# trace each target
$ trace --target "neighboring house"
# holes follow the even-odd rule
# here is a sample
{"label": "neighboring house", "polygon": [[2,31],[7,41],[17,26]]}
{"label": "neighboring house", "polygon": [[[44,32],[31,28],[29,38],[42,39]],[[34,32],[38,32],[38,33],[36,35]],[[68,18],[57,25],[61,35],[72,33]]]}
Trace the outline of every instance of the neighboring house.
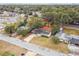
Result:
{"label": "neighboring house", "polygon": [[0,17],[14,17],[18,15],[16,12],[12,12],[4,11],[1,15],[0,13]]}
{"label": "neighboring house", "polygon": [[55,35],[61,40],[59,41],[63,41],[67,43],[68,41],[69,45],[68,43],[68,48],[71,52],[72,54],[79,55],[79,36],[71,35],[69,35],[63,32],[61,34],[61,32]]}
{"label": "neighboring house", "polygon": [[69,42],[70,39],[71,41],[71,38],[68,34],[64,33],[60,33],[60,32],[55,35],[55,36],[59,38],[61,40],[59,41]]}
{"label": "neighboring house", "polygon": [[36,14],[38,17],[42,17],[42,14],[40,12],[36,12]]}
{"label": "neighboring house", "polygon": [[0,23],[1,23],[5,22],[12,23],[16,22],[18,18],[16,17],[10,17],[4,18],[6,17],[2,18],[4,17],[0,17]]}
{"label": "neighboring house", "polygon": [[3,14],[3,16],[9,16],[9,13],[6,11],[4,11]]}
{"label": "neighboring house", "polygon": [[18,13],[12,12],[7,12],[10,14],[8,15],[12,17],[13,15],[13,17],[18,15],[16,14]]}
{"label": "neighboring house", "polygon": [[62,26],[60,29],[60,32],[55,35],[57,37],[61,40],[59,41],[69,42],[70,38],[71,39],[70,35],[69,35],[65,33],[64,32]]}
{"label": "neighboring house", "polygon": [[79,36],[76,36],[72,35],[72,39],[70,41],[71,44],[79,45]]}
{"label": "neighboring house", "polygon": [[37,15],[38,17],[42,17],[42,14],[38,11],[32,11],[32,14],[33,16]]}
{"label": "neighboring house", "polygon": [[32,33],[38,34],[42,36],[42,35],[45,36],[50,37],[51,35],[51,29],[47,26],[46,26],[36,29],[33,30]]}
{"label": "neighboring house", "polygon": [[21,17],[25,17],[25,14],[20,14]]}
{"label": "neighboring house", "polygon": [[7,22],[11,22],[12,23],[16,22],[17,18],[18,18],[17,13],[13,12],[10,12],[4,11],[3,14],[0,14],[0,23]]}
{"label": "neighboring house", "polygon": [[60,38],[61,41],[70,42],[72,42],[74,44],[79,44],[79,36],[74,35],[70,35],[63,32],[62,33],[60,32],[55,35],[59,38]]}
{"label": "neighboring house", "polygon": [[28,16],[30,17],[31,16],[35,16],[42,17],[42,14],[38,11],[31,11]]}
{"label": "neighboring house", "polygon": [[13,17],[9,17],[7,20],[6,18],[7,22],[14,23],[17,21],[17,18]]}

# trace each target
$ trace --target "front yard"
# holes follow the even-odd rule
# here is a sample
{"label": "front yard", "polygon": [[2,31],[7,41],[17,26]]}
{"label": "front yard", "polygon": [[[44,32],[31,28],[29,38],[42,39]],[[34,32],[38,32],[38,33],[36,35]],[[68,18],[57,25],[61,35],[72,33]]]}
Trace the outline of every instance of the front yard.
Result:
{"label": "front yard", "polygon": [[68,34],[77,35],[79,35],[79,30],[72,29],[68,28],[64,28],[64,32]]}
{"label": "front yard", "polygon": [[45,47],[55,50],[59,51],[60,52],[66,53],[66,55],[69,51],[68,46],[67,48],[67,44],[63,43],[56,44],[52,42],[49,38],[41,37],[35,37],[31,40],[31,44],[32,43]]}
{"label": "front yard", "polygon": [[13,45],[8,43],[4,41],[0,41],[0,55],[4,55],[2,56],[8,55],[6,56],[10,55],[8,56],[13,55],[19,56],[23,53],[26,53],[27,51],[27,50],[18,46]]}

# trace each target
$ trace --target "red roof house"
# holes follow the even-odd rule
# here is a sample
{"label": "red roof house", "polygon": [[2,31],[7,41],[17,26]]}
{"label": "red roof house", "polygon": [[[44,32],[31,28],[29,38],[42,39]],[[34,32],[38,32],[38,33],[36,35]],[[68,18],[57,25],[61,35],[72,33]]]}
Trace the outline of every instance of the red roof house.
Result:
{"label": "red roof house", "polygon": [[41,29],[46,31],[51,32],[51,28],[48,26],[44,26],[39,29]]}

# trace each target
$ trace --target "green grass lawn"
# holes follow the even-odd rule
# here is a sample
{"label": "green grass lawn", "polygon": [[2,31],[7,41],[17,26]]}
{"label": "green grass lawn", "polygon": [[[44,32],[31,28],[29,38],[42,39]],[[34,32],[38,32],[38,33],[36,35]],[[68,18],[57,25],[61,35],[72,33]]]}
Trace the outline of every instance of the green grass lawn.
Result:
{"label": "green grass lawn", "polygon": [[79,30],[72,29],[66,28],[64,28],[64,32],[68,34],[77,35],[79,35]]}
{"label": "green grass lawn", "polygon": [[52,42],[49,38],[41,37],[35,37],[31,40],[31,44],[32,43],[45,47],[55,50],[59,51],[60,52],[66,53],[66,55],[69,51],[68,47],[67,49],[67,44],[63,43],[56,44]]}

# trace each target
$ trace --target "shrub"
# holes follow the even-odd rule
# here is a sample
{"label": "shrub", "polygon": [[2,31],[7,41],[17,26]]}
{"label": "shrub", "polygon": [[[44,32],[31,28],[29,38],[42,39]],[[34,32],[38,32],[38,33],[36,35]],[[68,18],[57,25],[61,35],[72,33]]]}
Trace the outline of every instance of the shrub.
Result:
{"label": "shrub", "polygon": [[29,33],[29,29],[17,29],[16,33],[17,31],[17,34],[24,36],[25,36]]}
{"label": "shrub", "polygon": [[59,38],[55,37],[52,37],[52,39],[53,43],[57,44],[61,43],[60,42]]}

